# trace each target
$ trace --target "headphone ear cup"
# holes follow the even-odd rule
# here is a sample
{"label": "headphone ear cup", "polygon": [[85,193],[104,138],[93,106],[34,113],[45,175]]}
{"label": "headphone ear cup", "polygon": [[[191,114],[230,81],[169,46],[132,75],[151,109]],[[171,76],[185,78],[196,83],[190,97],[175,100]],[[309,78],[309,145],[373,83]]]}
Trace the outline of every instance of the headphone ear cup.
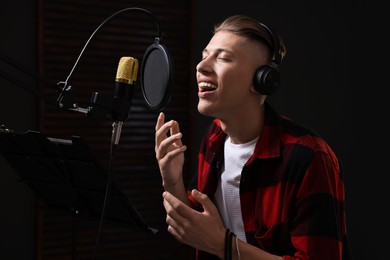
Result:
{"label": "headphone ear cup", "polygon": [[280,86],[281,78],[278,70],[275,68],[271,66],[267,65],[263,65],[256,70],[254,77],[254,84],[256,91],[263,95],[271,95],[275,93],[279,88]]}

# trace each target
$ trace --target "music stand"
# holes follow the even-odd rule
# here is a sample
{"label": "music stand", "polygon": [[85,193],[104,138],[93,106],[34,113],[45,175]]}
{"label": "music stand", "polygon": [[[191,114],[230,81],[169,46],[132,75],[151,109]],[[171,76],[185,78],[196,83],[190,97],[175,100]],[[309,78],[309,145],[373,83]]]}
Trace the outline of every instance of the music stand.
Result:
{"label": "music stand", "polygon": [[[15,133],[11,131],[0,131],[0,153],[17,173],[23,182],[27,184],[49,208],[70,210],[75,216],[80,212],[87,212],[97,217],[101,216],[106,189],[107,177],[103,170],[81,137],[73,135],[70,140],[45,137],[39,132],[29,130],[24,133]],[[116,185],[112,183],[105,219],[138,229],[145,229],[157,234],[157,230],[148,226],[126,196]]]}

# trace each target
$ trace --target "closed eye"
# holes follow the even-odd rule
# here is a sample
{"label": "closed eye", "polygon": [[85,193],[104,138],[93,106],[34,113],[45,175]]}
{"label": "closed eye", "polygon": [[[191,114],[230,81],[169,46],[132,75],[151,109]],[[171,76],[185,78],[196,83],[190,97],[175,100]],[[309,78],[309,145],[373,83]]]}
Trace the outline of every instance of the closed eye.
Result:
{"label": "closed eye", "polygon": [[232,61],[230,59],[222,57],[218,57],[218,60],[225,61],[225,62]]}

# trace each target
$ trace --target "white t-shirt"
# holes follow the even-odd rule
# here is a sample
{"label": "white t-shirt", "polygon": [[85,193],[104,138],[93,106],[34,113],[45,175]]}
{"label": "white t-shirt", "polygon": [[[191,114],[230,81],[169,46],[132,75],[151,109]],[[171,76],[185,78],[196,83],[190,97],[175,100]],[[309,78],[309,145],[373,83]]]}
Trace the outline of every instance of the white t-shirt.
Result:
{"label": "white t-shirt", "polygon": [[230,140],[230,136],[225,140],[224,153],[224,166],[215,195],[215,202],[226,228],[229,228],[232,232],[236,234],[239,239],[246,242],[245,232],[242,217],[240,200],[239,191],[242,168],[251,156],[253,154],[258,138],[255,139],[247,143],[241,144],[233,144]]}

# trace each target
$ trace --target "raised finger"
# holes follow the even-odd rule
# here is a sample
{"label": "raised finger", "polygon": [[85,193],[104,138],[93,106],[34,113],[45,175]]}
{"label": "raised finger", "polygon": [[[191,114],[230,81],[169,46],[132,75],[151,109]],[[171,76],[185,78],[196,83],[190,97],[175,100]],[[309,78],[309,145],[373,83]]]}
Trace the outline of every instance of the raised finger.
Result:
{"label": "raised finger", "polygon": [[155,127],[155,131],[158,131],[164,123],[165,117],[165,116],[163,112],[160,112],[158,116],[157,121]]}
{"label": "raised finger", "polygon": [[167,134],[172,125],[172,120],[168,122],[164,123],[163,119],[161,119],[160,116],[156,125],[156,130],[157,128],[155,135],[155,145],[158,146],[162,143],[161,142],[167,138]]}
{"label": "raised finger", "polygon": [[[172,123],[172,127],[170,129],[170,135],[174,135],[180,133],[180,129],[179,125],[177,121],[173,121]],[[182,144],[182,142],[180,138],[179,140],[177,140],[176,144],[179,146],[183,145]]]}

